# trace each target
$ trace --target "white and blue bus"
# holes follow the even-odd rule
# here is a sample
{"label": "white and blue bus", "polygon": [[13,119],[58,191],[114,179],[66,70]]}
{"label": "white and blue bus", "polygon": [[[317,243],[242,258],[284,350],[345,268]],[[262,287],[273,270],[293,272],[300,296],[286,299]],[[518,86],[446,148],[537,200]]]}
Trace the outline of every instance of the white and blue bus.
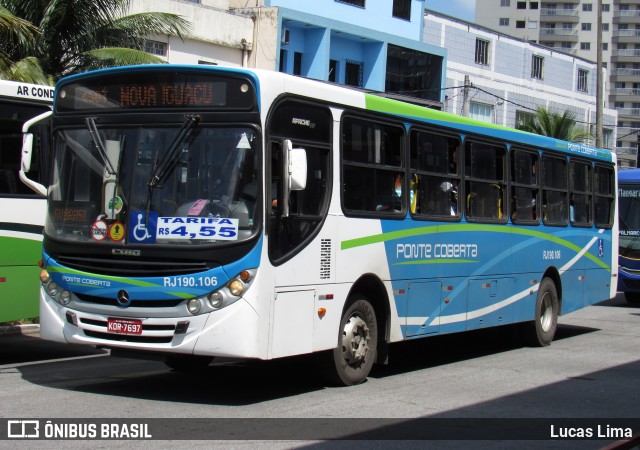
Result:
{"label": "white and blue bus", "polygon": [[389,343],[515,323],[530,344],[547,346],[554,337],[559,316],[615,296],[617,271],[616,160],[613,152],[542,137],[324,83],[273,72],[215,67],[156,65],[103,70],[64,78],[57,84],[52,122],[52,170],[45,227],[41,298],[41,337],[50,340],[109,348],[114,356],[156,355],[176,370],[208,365],[214,357],[269,359],[314,353],[332,381],[348,385],[363,382],[375,362],[385,362]]}
{"label": "white and blue bus", "polygon": [[619,267],[618,290],[624,293],[626,301],[633,305],[640,305],[640,169],[629,169],[620,171],[618,175],[619,191],[618,195],[619,209]]}
{"label": "white and blue bus", "polygon": [[42,254],[42,234],[45,217],[46,199],[43,191],[33,191],[25,182],[25,167],[20,166],[23,143],[23,130],[29,130],[30,147],[33,153],[30,159],[32,163],[26,170],[31,178],[41,185],[48,183],[47,176],[50,168],[42,150],[50,148],[47,140],[49,133],[46,121],[39,121],[41,115],[51,114],[54,87],[4,80],[0,80],[0,323],[38,317],[39,311],[39,285],[33,282],[33,277],[39,273],[38,263]]}

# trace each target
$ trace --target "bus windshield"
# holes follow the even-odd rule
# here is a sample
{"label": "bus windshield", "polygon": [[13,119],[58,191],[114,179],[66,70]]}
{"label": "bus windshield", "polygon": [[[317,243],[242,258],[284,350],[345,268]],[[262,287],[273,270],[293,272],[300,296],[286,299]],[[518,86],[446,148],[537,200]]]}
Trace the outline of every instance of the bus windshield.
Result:
{"label": "bus windshield", "polygon": [[199,123],[199,116],[186,116],[185,122],[171,126],[113,126],[97,128],[93,118],[86,118],[86,126],[59,130],[54,134],[53,176],[49,192],[49,208],[45,226],[45,234],[60,240],[83,241],[111,244],[215,245],[248,239],[256,233],[259,223],[259,145],[256,130],[249,126],[216,127]]}
{"label": "bus windshield", "polygon": [[621,183],[619,187],[619,204],[620,254],[624,256],[632,257],[633,253],[636,257],[640,256],[640,184],[623,184]]}

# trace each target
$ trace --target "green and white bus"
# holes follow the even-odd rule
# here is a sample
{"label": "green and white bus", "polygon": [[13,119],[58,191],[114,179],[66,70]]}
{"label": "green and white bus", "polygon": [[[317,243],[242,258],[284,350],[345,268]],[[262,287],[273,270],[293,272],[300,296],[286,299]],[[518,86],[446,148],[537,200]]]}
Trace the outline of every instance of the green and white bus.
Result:
{"label": "green and white bus", "polygon": [[[33,276],[39,272],[38,262],[41,258],[42,236],[45,215],[46,199],[42,192],[35,192],[23,182],[24,171],[21,165],[21,159],[23,140],[23,128],[29,128],[34,118],[44,114],[50,114],[54,88],[50,86],[43,86],[10,81],[0,80],[0,323],[35,317],[39,315],[38,304],[38,285],[33,283]],[[32,163],[28,170],[30,178],[41,184],[47,184],[46,176],[49,167],[40,150],[43,145],[48,146],[47,123],[40,122],[32,127],[30,135],[33,152]]]}
{"label": "green and white bus", "polygon": [[375,362],[385,362],[389,343],[515,323],[530,344],[546,347],[554,338],[558,316],[613,297],[616,292],[618,233],[616,206],[616,156],[612,152],[514,130],[333,85],[274,72],[217,67],[156,65],[102,70],[64,78],[56,87],[52,125],[52,167],[45,226],[41,297],[41,336],[49,340],[110,348],[112,356],[158,356],[177,369],[208,365],[213,357],[269,359],[314,353],[332,381],[349,385],[364,381]]}

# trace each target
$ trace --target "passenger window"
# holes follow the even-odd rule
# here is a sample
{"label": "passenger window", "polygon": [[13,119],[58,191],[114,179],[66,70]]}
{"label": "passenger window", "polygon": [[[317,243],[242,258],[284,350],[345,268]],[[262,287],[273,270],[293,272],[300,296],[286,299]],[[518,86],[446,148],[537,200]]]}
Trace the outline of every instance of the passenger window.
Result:
{"label": "passenger window", "polygon": [[505,203],[504,199],[505,193],[505,159],[506,152],[505,148],[487,144],[467,141],[465,145],[465,204],[466,216],[469,221],[496,222],[505,222],[507,217],[504,213]]}
{"label": "passenger window", "polygon": [[594,222],[597,227],[602,228],[611,228],[613,224],[613,219],[615,212],[614,172],[612,168],[600,166],[596,166],[594,170]]}
{"label": "passenger window", "polygon": [[542,200],[543,216],[543,220],[545,224],[562,226],[567,224],[568,215],[567,164],[565,158],[553,157],[544,154],[542,161],[543,166],[542,175],[542,192],[543,196]]}
{"label": "passenger window", "polygon": [[461,208],[459,204],[460,177],[458,159],[460,155],[460,142],[457,138],[431,133],[413,130],[410,136],[410,171],[411,175],[409,184],[410,194],[410,210],[413,215],[435,217],[446,219],[459,219],[461,215]]}
{"label": "passenger window", "polygon": [[581,226],[591,226],[592,221],[591,206],[592,201],[591,170],[591,165],[587,163],[571,161],[570,166],[570,220],[572,225]]}
{"label": "passenger window", "polygon": [[535,224],[539,223],[539,180],[538,154],[533,152],[517,150],[511,150],[511,219],[513,223],[522,224]]}
{"label": "passenger window", "polygon": [[379,123],[369,119],[346,117],[342,124],[342,199],[345,212],[358,213],[369,213],[385,216],[403,217],[406,210],[406,191],[408,184],[404,178],[403,157],[404,131],[402,127],[388,124]]}

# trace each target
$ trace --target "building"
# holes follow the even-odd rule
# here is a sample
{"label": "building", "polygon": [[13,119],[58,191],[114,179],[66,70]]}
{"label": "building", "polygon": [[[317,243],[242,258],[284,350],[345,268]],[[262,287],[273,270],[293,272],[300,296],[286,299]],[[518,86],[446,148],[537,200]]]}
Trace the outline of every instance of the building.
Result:
{"label": "building", "polygon": [[[422,42],[424,0],[318,0],[303,2],[296,0],[230,0],[230,6],[256,17],[266,8],[274,8],[277,12],[277,23],[278,37],[271,69],[291,74],[373,90],[439,108],[441,99],[441,88],[444,77],[446,51],[440,46]],[[267,50],[262,53],[270,53],[272,48],[263,42],[262,35],[255,41]],[[260,19],[258,25],[262,31],[266,27]]]}
{"label": "building", "polygon": [[[467,115],[478,119],[511,127],[515,127],[525,116],[533,114],[538,105],[560,114],[567,110],[574,112],[577,121],[587,127],[595,126],[596,106],[596,78],[597,68],[594,62],[503,34],[490,29],[441,14],[425,10],[424,41],[448,48],[445,110],[453,113]],[[604,147],[613,149],[617,115],[615,110],[604,110],[603,119]]]}
{"label": "building", "polygon": [[[597,61],[598,2],[591,0],[575,0],[564,3],[508,0],[476,0],[476,22],[481,25],[518,38],[593,61]],[[618,111],[616,149],[622,166],[636,166],[638,141],[640,129],[640,2],[636,0],[603,0],[601,17],[602,55],[603,66],[609,69],[605,85],[605,105]]]}

